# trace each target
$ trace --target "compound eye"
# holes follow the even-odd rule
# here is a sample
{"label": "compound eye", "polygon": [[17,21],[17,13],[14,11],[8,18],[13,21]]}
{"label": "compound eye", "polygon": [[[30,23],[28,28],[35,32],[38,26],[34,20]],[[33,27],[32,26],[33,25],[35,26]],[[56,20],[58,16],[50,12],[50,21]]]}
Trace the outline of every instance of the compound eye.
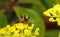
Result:
{"label": "compound eye", "polygon": [[26,19],[29,19],[29,16],[26,16]]}

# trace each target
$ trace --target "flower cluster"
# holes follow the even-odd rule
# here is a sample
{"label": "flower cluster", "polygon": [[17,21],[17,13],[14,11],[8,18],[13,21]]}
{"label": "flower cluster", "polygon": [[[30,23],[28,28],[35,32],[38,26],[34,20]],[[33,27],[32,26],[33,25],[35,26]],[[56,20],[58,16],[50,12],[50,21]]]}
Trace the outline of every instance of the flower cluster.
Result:
{"label": "flower cluster", "polygon": [[0,35],[4,35],[4,37],[37,37],[39,34],[39,30],[41,29],[37,28],[36,28],[35,32],[32,32],[33,28],[34,28],[34,24],[30,24],[32,25],[30,26],[27,24],[19,23],[17,24],[12,25],[14,26],[7,25],[6,27],[2,28],[0,28]]}
{"label": "flower cluster", "polygon": [[57,22],[57,23],[60,27],[60,5],[58,4],[54,6],[52,7],[54,8],[51,8],[44,12],[43,14],[50,17],[49,20],[51,22]]}

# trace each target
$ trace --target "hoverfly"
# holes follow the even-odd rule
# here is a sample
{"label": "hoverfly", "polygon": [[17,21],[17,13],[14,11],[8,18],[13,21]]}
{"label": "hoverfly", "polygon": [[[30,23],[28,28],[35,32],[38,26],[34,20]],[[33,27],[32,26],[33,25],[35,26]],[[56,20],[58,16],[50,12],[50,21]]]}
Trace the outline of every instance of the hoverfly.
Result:
{"label": "hoverfly", "polygon": [[23,23],[29,23],[29,19],[30,17],[28,15],[22,14],[19,19],[20,19],[20,22]]}
{"label": "hoverfly", "polygon": [[16,16],[15,23],[19,23],[28,24],[30,25],[31,24],[29,20],[30,17],[28,15],[22,14],[19,18],[17,17]]}

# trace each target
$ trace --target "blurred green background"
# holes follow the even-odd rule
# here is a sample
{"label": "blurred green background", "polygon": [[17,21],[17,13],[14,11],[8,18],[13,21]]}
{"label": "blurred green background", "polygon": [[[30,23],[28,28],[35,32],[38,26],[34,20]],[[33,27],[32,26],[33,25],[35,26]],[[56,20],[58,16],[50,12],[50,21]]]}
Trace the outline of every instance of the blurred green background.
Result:
{"label": "blurred green background", "polygon": [[[48,17],[44,16],[43,13],[43,12],[52,7],[56,4],[60,4],[60,0],[0,0],[0,28],[4,27],[8,24],[11,24],[16,23],[17,19],[20,17],[21,14],[25,14],[30,16],[30,20],[29,21],[37,25],[34,27],[38,27],[41,28],[40,35],[40,37],[58,37],[60,28],[59,25],[58,27],[56,23],[52,23],[48,21]],[[17,18],[17,17],[18,17],[18,18]]]}

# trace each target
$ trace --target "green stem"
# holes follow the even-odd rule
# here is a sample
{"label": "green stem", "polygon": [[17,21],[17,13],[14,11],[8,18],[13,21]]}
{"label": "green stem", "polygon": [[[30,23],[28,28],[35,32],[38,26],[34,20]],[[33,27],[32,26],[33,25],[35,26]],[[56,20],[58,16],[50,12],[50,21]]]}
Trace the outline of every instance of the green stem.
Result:
{"label": "green stem", "polygon": [[60,37],[60,30],[59,32],[59,37]]}

